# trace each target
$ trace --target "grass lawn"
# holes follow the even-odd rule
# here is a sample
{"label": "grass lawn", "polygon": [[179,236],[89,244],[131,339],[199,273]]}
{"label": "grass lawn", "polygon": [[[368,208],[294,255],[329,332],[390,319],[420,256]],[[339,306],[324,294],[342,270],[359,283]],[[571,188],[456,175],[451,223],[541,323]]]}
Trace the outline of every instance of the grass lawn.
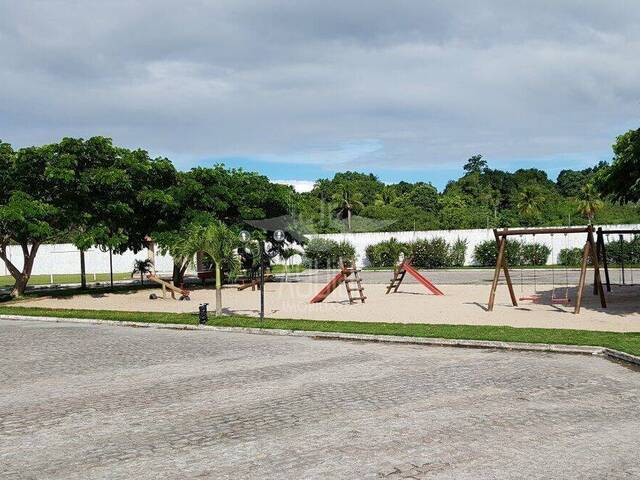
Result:
{"label": "grass lawn", "polygon": [[[486,326],[452,325],[380,323],[341,321],[323,321],[284,319],[267,319],[261,322],[257,317],[225,316],[220,318],[210,317],[209,325],[309,331],[336,332],[383,335],[394,335],[454,339],[485,340],[517,342],[598,346],[611,348],[635,355],[640,355],[640,333],[598,332],[566,329],[518,328],[503,326]],[[0,306],[0,314],[43,316],[63,318],[84,318],[125,321],[185,324],[197,324],[198,320],[195,314],[108,311],[100,310],[80,310],[21,307],[14,304],[6,303]]]}
{"label": "grass lawn", "polygon": [[[290,265],[288,268],[288,273],[299,273],[304,271],[305,267],[302,265]],[[272,265],[271,268],[271,272],[275,274],[284,274],[285,270],[284,265],[280,265],[278,264],[276,265]]]}
{"label": "grass lawn", "polygon": [[[80,274],[53,274],[53,284],[80,284]],[[48,285],[52,284],[52,277],[49,275],[32,275],[29,281],[29,286],[44,285]],[[110,281],[110,273],[97,273],[94,279],[94,274],[87,274],[87,283],[100,282],[106,282]],[[15,281],[12,276],[0,276],[0,287],[11,287],[14,285]],[[131,273],[114,273],[114,280],[131,280]],[[139,280],[139,275],[133,278]]]}

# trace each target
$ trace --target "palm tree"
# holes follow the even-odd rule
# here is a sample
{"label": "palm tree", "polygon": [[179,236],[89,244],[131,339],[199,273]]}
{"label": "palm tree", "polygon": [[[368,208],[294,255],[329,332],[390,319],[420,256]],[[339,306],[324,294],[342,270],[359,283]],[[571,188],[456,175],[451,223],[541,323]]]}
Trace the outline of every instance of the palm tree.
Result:
{"label": "palm tree", "polygon": [[516,203],[516,207],[523,216],[528,217],[533,217],[538,214],[540,210],[540,206],[546,199],[542,191],[534,185],[527,185],[517,194]]}
{"label": "palm tree", "polygon": [[279,254],[284,260],[285,261],[284,265],[285,275],[285,281],[287,281],[288,277],[288,263],[290,258],[300,253],[301,252],[297,249],[292,247],[286,247],[281,250]]}
{"label": "palm tree", "polygon": [[144,275],[153,272],[153,264],[150,259],[142,260],[138,259],[134,261],[134,267],[131,275],[132,277],[136,274],[140,274],[141,285],[145,284],[144,283]]}
{"label": "palm tree", "polygon": [[213,261],[215,265],[216,293],[216,316],[222,315],[222,271],[223,265],[230,265],[233,271],[238,270],[238,262],[235,253],[239,242],[237,234],[222,222],[217,221],[202,229],[199,235],[199,249],[208,255]]}
{"label": "palm tree", "polygon": [[364,205],[361,200],[363,195],[359,192],[353,193],[345,186],[341,186],[341,190],[332,195],[333,206],[337,213],[338,218],[346,218],[349,232],[351,229],[351,222],[352,212],[354,208],[362,208]]}
{"label": "palm tree", "polygon": [[578,196],[579,204],[578,208],[580,212],[588,218],[589,224],[591,224],[596,213],[603,208],[604,204],[598,192],[592,183],[587,183],[581,190]]}

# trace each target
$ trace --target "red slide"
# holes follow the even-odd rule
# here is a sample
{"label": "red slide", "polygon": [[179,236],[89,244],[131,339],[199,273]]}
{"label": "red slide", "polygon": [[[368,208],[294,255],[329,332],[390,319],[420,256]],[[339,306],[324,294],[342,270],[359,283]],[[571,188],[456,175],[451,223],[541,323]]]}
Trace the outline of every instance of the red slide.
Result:
{"label": "red slide", "polygon": [[340,272],[317,293],[312,299],[309,303],[317,303],[321,302],[329,296],[345,279],[345,274],[342,272]]}
{"label": "red slide", "polygon": [[443,295],[445,294],[436,287],[436,286],[423,276],[416,270],[410,265],[410,262],[404,262],[402,267],[406,272],[410,274],[419,282],[429,290],[435,295]]}

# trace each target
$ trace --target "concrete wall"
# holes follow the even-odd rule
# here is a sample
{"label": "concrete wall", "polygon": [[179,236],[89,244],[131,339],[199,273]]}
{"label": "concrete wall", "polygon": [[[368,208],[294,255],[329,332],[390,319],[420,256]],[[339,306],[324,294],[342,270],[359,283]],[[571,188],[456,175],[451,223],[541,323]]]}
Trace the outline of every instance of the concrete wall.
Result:
{"label": "concrete wall", "polygon": [[[44,244],[39,248],[34,265],[32,274],[75,274],[80,273],[80,254],[78,249],[71,244]],[[85,252],[86,273],[109,273],[109,252],[103,252],[95,247]],[[132,272],[134,259],[148,259],[148,252],[146,248],[136,254],[130,251],[120,255],[113,255],[113,272]],[[170,256],[156,255],[156,269],[161,272],[171,272],[173,263]],[[8,255],[14,265],[21,269],[23,264],[21,246],[9,246]],[[0,261],[0,275],[10,275],[4,263]]]}
{"label": "concrete wall", "polygon": [[[419,239],[430,239],[438,237],[444,238],[447,242],[452,243],[459,238],[467,240],[467,247],[465,265],[473,265],[473,253],[476,246],[483,241],[494,239],[492,229],[471,229],[469,230],[442,230],[407,232],[382,232],[327,234],[308,235],[308,237],[317,237],[331,239],[337,241],[346,240],[355,246],[358,265],[364,266],[368,264],[365,251],[367,246],[388,240],[393,237],[402,242],[409,242]],[[571,234],[567,235],[559,234],[552,235],[548,234],[535,235],[535,242],[547,245],[555,257],[549,256],[548,263],[557,263],[557,257],[563,248],[583,247],[587,236],[583,234]],[[598,225],[605,229],[640,229],[640,224],[632,224],[630,225]],[[525,242],[533,242],[533,236],[524,236],[520,239]]]}

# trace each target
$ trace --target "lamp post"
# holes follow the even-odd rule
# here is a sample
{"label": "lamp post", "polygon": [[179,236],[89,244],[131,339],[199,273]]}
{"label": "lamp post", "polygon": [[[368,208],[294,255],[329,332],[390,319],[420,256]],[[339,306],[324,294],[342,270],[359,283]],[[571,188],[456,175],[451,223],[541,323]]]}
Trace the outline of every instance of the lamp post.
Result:
{"label": "lamp post", "polygon": [[[264,321],[264,293],[265,265],[269,259],[276,257],[279,253],[279,249],[274,247],[283,243],[286,238],[284,231],[280,230],[273,231],[272,240],[267,247],[267,241],[261,239],[257,240],[259,250],[260,272],[259,291],[260,289],[260,320]],[[251,237],[250,233],[244,230],[240,232],[240,239],[243,243],[247,243],[250,241]]]}

